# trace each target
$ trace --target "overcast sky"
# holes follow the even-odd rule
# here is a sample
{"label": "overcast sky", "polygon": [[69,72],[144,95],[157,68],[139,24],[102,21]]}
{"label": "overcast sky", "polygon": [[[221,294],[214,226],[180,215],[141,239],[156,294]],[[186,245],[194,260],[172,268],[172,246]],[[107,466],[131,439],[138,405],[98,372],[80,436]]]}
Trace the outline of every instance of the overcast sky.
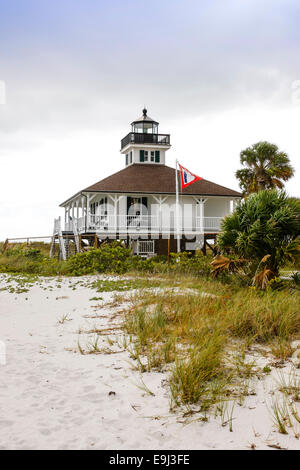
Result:
{"label": "overcast sky", "polygon": [[0,116],[0,241],[8,237],[49,235],[53,229],[53,218],[60,214],[59,204],[73,194],[124,167],[124,160],[120,153],[120,139],[130,131],[130,122],[140,115],[144,104],[148,109],[148,114],[160,123],[160,132],[170,133],[172,146],[167,155],[167,164],[174,167],[175,157],[186,167],[200,176],[233,189],[239,189],[234,173],[239,167],[239,154],[242,149],[260,140],[271,141],[287,152],[297,174],[286,186],[289,194],[300,197],[300,143],[299,139],[300,107],[300,2],[296,0],[64,0],[0,0]]}

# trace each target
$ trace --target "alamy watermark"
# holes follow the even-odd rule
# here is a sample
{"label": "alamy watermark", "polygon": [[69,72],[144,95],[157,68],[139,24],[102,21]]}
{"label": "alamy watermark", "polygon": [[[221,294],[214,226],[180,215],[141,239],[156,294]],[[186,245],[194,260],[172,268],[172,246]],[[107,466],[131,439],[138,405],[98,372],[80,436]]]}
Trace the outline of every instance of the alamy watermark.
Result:
{"label": "alamy watermark", "polygon": [[6,365],[6,346],[4,342],[2,341],[0,341],[0,366],[2,365]]}
{"label": "alamy watermark", "polygon": [[5,82],[2,80],[0,80],[0,105],[2,105],[6,104],[6,89]]}

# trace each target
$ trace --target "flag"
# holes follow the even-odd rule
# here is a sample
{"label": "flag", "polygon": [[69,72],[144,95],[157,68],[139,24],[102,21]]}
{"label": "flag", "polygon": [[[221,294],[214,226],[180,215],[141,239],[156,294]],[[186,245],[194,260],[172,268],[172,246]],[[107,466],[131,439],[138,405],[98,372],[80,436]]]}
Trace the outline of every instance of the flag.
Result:
{"label": "flag", "polygon": [[182,189],[196,182],[197,181],[204,179],[196,175],[192,173],[181,165],[179,164],[181,179],[181,183]]}

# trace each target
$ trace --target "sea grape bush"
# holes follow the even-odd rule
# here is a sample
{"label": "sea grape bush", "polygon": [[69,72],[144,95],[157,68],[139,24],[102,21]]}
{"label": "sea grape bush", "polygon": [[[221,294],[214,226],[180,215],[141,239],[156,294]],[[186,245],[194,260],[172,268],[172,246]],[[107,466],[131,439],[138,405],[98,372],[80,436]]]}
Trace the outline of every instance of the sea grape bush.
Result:
{"label": "sea grape bush", "polygon": [[131,264],[132,255],[130,250],[116,243],[104,245],[101,249],[92,249],[88,251],[76,254],[67,260],[65,268],[65,273],[74,275],[91,274],[96,272],[100,273],[107,272],[114,272],[120,274],[128,271]]}
{"label": "sea grape bush", "polygon": [[139,271],[147,273],[168,273],[172,272],[177,273],[193,274],[209,277],[211,256],[204,257],[201,252],[193,256],[189,253],[171,254],[169,261],[167,256],[161,255],[146,259],[137,256],[133,256],[132,251],[119,242],[116,241],[109,244],[103,244],[99,249],[92,248],[87,251],[79,253],[71,257],[66,261],[60,261],[54,258],[49,258],[48,254],[48,250],[29,247],[25,244],[6,250],[0,257],[0,272],[7,272],[26,273],[46,275],[61,275],[78,276],[86,274],[101,273],[115,273],[120,274],[131,271]]}

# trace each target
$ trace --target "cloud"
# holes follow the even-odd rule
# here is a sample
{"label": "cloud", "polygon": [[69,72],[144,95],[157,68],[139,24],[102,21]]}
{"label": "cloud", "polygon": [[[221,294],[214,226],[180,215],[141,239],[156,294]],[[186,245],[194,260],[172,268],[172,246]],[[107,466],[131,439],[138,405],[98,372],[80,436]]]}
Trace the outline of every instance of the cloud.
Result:
{"label": "cloud", "polygon": [[[119,141],[129,130],[129,123],[139,115],[144,104],[148,107],[150,115],[161,123],[161,132],[173,131],[169,163],[177,153],[198,169],[199,155],[206,174],[222,184],[236,186],[233,174],[238,164],[238,151],[260,137],[275,139],[278,145],[287,148],[295,161],[300,148],[297,144],[295,122],[299,108],[292,100],[292,83],[300,79],[299,51],[300,39],[299,21],[300,7],[297,1],[285,0],[250,0],[203,0],[153,0],[148,3],[135,0],[117,0],[110,2],[100,0],[42,2],[35,0],[16,2],[0,0],[1,11],[0,26],[0,79],[6,83],[6,105],[0,105],[0,154],[1,174],[0,197],[4,208],[12,197],[17,210],[20,200],[36,210],[36,219],[42,216],[42,201],[54,206],[78,190],[121,168],[123,163],[119,153]],[[14,229],[30,231],[32,227],[26,218]],[[223,142],[226,159],[220,158]],[[217,166],[218,170],[211,176],[210,169]],[[202,161],[204,155],[209,155],[209,160]]]}
{"label": "cloud", "polygon": [[0,118],[1,129],[8,131],[26,127],[44,128],[59,131],[63,125],[65,128],[120,125],[131,111],[145,103],[161,112],[162,117],[194,115],[212,110],[222,110],[255,100],[260,101],[280,102],[287,99],[289,84],[300,76],[299,55],[299,29],[296,19],[300,17],[297,2],[287,1],[264,2],[252,1],[162,1],[153,0],[150,4],[136,1],[97,2],[90,0],[86,2],[57,2],[47,5],[29,0],[27,9],[22,7],[23,17],[16,22],[13,16],[16,12],[9,8],[6,13],[8,25],[0,34],[3,44],[1,71],[7,84],[9,111]]}

